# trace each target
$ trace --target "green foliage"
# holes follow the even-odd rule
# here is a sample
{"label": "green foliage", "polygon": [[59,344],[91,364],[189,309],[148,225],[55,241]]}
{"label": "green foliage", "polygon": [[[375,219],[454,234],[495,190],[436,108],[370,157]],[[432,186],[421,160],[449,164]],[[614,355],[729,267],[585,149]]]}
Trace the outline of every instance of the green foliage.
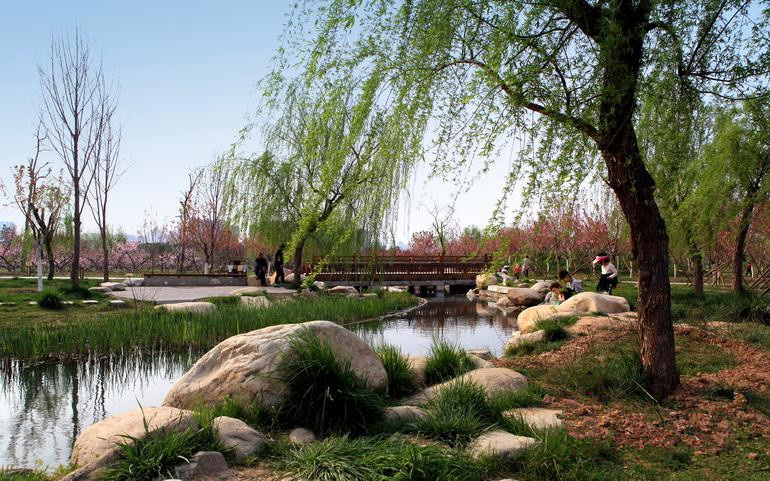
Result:
{"label": "green foliage", "polygon": [[220,416],[226,416],[241,420],[250,426],[262,432],[272,433],[286,426],[282,424],[279,412],[273,409],[266,408],[258,401],[245,405],[228,396],[219,402],[212,404],[205,404],[195,407],[196,416],[200,425],[205,425],[209,424],[216,418]]}
{"label": "green foliage", "polygon": [[397,400],[418,390],[418,386],[408,358],[397,347],[390,345],[382,345],[377,348],[377,353],[388,375],[388,396]]}
{"label": "green foliage", "polygon": [[425,418],[417,422],[417,428],[420,433],[432,438],[446,442],[452,445],[464,445],[483,432],[502,420],[501,412],[491,405],[484,389],[476,384],[457,380],[438,391],[435,397],[428,403]]}
{"label": "green foliage", "polygon": [[52,356],[75,357],[98,353],[103,354],[137,348],[165,350],[208,349],[224,339],[240,333],[282,323],[297,323],[320,319],[341,323],[357,321],[376,317],[390,311],[399,310],[416,303],[414,297],[402,293],[390,293],[385,296],[360,299],[336,298],[298,299],[291,303],[277,303],[262,309],[253,309],[239,305],[223,305],[218,309],[196,314],[156,311],[149,307],[90,315],[68,310],[75,318],[65,325],[41,325],[32,330],[22,323],[0,324],[0,358],[34,359]]}
{"label": "green foliage", "polygon": [[37,301],[39,306],[48,309],[57,310],[63,307],[61,294],[58,290],[52,289],[44,289],[40,294]]}
{"label": "green foliage", "polygon": [[22,472],[7,472],[0,468],[0,481],[50,481],[52,478],[43,471],[33,470]]}
{"label": "green foliage", "polygon": [[543,405],[543,400],[544,392],[541,386],[535,382],[529,381],[526,387],[522,389],[514,391],[508,391],[494,394],[489,398],[488,402],[493,409],[499,412],[504,412],[511,409],[518,408],[537,406]]}
{"label": "green foliage", "polygon": [[220,443],[210,422],[199,429],[190,429],[182,431],[167,431],[159,430],[150,432],[145,418],[145,431],[143,436],[139,437],[125,436],[125,441],[118,444],[119,450],[119,460],[109,468],[105,476],[105,481],[151,481],[160,478],[173,477],[173,468],[177,465],[184,463],[194,454],[199,451],[217,451],[227,455],[230,451]]}
{"label": "green foliage", "polygon": [[207,302],[210,302],[214,304],[219,308],[226,306],[234,306],[240,304],[240,296],[225,296],[223,297],[214,297],[203,299]]}
{"label": "green foliage", "polygon": [[368,427],[381,419],[384,402],[382,395],[369,388],[366,384],[366,380],[359,378],[352,368],[349,360],[338,360],[331,346],[320,338],[311,330],[304,330],[292,340],[290,353],[284,356],[277,370],[277,375],[285,382],[288,392],[285,402],[280,406],[281,415],[322,435],[330,433],[364,433]]}
{"label": "green foliage", "polygon": [[766,297],[759,297],[749,294],[737,294],[732,296],[728,300],[717,307],[710,316],[714,320],[720,320],[730,322],[755,322],[770,326],[770,298]]}
{"label": "green foliage", "polygon": [[473,369],[474,365],[469,355],[460,347],[445,340],[436,338],[433,341],[427,358],[425,370],[427,383],[430,385],[439,383],[456,377]]}
{"label": "green foliage", "polygon": [[71,298],[84,299],[90,299],[94,296],[92,292],[88,290],[88,287],[82,284],[77,287],[68,286],[61,289],[62,293]]}
{"label": "green foliage", "polygon": [[578,320],[577,316],[569,316],[565,317],[556,317],[540,320],[536,322],[535,330],[544,330],[545,332],[546,341],[551,342],[563,340],[569,336],[565,328],[568,326],[572,325]]}
{"label": "green foliage", "polygon": [[407,442],[400,443],[378,438],[366,438],[330,437],[319,442],[307,445],[297,450],[290,450],[275,463],[278,469],[291,475],[292,479],[301,479],[309,481],[382,481],[386,480],[409,481],[480,481],[485,478],[485,471],[482,466],[463,453],[450,450],[437,446],[417,446]]}
{"label": "green foliage", "polygon": [[677,368],[682,375],[695,375],[705,373],[711,373],[730,368],[735,367],[738,363],[737,359],[730,353],[725,351],[719,347],[687,338],[682,338],[677,340],[678,351],[677,356]]}

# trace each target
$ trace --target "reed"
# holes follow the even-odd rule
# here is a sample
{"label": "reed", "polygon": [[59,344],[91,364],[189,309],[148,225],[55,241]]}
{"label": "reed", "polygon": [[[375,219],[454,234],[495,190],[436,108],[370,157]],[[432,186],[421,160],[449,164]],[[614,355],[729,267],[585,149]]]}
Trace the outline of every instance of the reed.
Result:
{"label": "reed", "polygon": [[277,303],[262,309],[254,309],[238,304],[224,303],[215,310],[205,313],[172,313],[145,308],[118,311],[97,317],[84,316],[81,322],[69,322],[64,325],[37,324],[33,326],[8,324],[0,326],[0,359],[41,360],[62,360],[80,358],[90,355],[105,355],[139,349],[169,351],[181,351],[189,349],[206,349],[231,336],[273,325],[303,322],[322,319],[344,324],[379,316],[387,312],[402,309],[415,303],[415,297],[400,293],[390,293],[384,296],[359,299],[322,297],[315,299],[298,298],[293,302]]}

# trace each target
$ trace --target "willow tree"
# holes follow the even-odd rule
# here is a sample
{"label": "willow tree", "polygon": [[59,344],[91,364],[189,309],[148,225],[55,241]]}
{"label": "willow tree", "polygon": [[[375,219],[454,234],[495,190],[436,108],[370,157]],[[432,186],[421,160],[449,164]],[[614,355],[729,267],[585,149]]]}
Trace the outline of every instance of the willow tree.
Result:
{"label": "willow tree", "polygon": [[289,84],[270,94],[282,100],[274,106],[272,120],[264,130],[264,154],[240,157],[235,164],[232,184],[239,193],[240,204],[236,216],[250,233],[275,244],[288,242],[295,269],[294,286],[299,286],[303,251],[309,239],[322,237],[335,239],[332,251],[363,231],[376,237],[397,194],[411,161],[385,145],[379,135],[388,120],[377,111],[372,91],[367,84],[354,88],[347,81],[319,86]]}
{"label": "willow tree", "polygon": [[[713,92],[726,95],[764,85],[755,75],[766,73],[768,30],[762,11],[750,2],[695,0],[677,2],[645,0],[545,0],[537,2],[510,0],[324,0],[302,4],[296,14],[318,18],[292,19],[288,36],[300,43],[308,25],[316,25],[318,35],[277,63],[284,73],[295,67],[289,61],[298,52],[307,52],[305,77],[321,78],[355,65],[360,75],[382,78],[383,103],[402,120],[391,124],[395,128],[381,134],[389,142],[421,149],[423,137],[430,136],[441,145],[456,143],[475,147],[460,152],[494,154],[496,143],[527,126],[537,128],[545,141],[531,162],[539,173],[557,172],[556,179],[567,179],[593,151],[603,162],[605,179],[616,196],[630,227],[633,253],[639,264],[639,317],[642,365],[653,395],[664,397],[678,384],[670,304],[668,235],[654,195],[655,186],[636,139],[635,116],[642,86],[659,64],[690,80],[695,92]],[[442,155],[448,170],[468,156]],[[530,177],[535,184],[540,175]]]}

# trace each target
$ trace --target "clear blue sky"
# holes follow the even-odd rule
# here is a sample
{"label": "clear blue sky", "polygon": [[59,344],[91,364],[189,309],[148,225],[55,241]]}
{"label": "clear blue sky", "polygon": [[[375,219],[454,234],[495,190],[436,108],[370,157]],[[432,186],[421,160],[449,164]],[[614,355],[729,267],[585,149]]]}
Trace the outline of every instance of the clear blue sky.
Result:
{"label": "clear blue sky", "polygon": [[[52,38],[72,33],[76,24],[88,39],[95,54],[101,55],[106,75],[119,83],[119,117],[124,129],[122,151],[125,164],[131,166],[115,190],[112,205],[112,223],[121,226],[131,235],[142,222],[144,210],[151,208],[162,219],[171,219],[175,213],[178,194],[185,184],[187,170],[208,163],[230,144],[259,100],[256,83],[268,70],[291,3],[277,0],[225,0],[99,1],[69,0],[27,1],[0,0],[0,178],[8,186],[11,166],[23,162],[34,147],[33,135],[41,97],[37,67],[46,62]],[[427,228],[429,221],[420,207],[435,198],[439,205],[449,201],[450,191],[435,180],[426,184],[423,175],[417,175],[411,195],[411,215],[403,211],[398,236],[405,241],[411,231]],[[462,224],[484,224],[494,204],[489,182],[483,182],[482,203],[469,203],[475,193],[466,194],[456,216]],[[1,207],[0,220],[22,221],[13,208]],[[502,186],[502,172],[489,181]]]}

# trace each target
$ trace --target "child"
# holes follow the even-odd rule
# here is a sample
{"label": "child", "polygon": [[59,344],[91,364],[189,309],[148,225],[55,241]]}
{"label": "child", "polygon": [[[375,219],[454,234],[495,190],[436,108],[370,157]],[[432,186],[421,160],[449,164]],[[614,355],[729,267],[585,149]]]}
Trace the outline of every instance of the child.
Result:
{"label": "child", "polygon": [[579,293],[583,291],[582,281],[578,279],[573,279],[567,270],[561,270],[558,275],[561,283],[565,284],[564,291],[564,295],[565,299],[567,299],[575,294]]}
{"label": "child", "polygon": [[601,271],[602,273],[596,288],[596,292],[604,292],[612,296],[613,289],[618,285],[618,271],[614,264],[610,262],[609,257],[606,253],[599,253],[592,262],[592,264],[601,264]]}
{"label": "child", "polygon": [[545,297],[544,304],[557,305],[561,303],[565,298],[564,294],[561,291],[561,285],[557,282],[555,282],[550,285],[550,290]]}
{"label": "child", "polygon": [[518,280],[520,278],[522,271],[522,269],[519,263],[516,263],[513,270],[515,278]]}

